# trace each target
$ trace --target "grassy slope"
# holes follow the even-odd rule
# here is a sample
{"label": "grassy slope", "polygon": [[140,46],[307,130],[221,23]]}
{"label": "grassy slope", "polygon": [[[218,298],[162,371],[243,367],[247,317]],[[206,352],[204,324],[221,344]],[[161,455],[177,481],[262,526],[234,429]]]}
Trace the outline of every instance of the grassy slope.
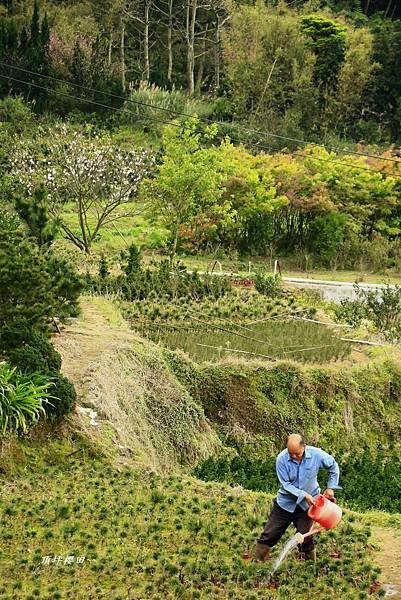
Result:
{"label": "grassy slope", "polygon": [[[373,549],[369,543],[368,518],[349,512],[338,530],[320,536],[319,560],[316,566],[303,564],[294,558],[288,561],[273,583],[268,581],[266,565],[257,565],[242,558],[242,553],[250,550],[263,525],[273,495],[246,491],[217,483],[206,483],[180,473],[177,460],[174,474],[159,476],[122,451],[117,454],[115,432],[107,436],[110,426],[99,413],[100,427],[92,430],[82,417],[72,415],[58,431],[52,432],[45,428],[34,430],[28,439],[17,441],[9,440],[3,445],[0,471],[1,507],[0,598],[17,600],[67,598],[85,599],[196,598],[256,598],[296,600],[324,600],[338,590],[338,597],[351,600],[378,596],[378,591],[370,587],[379,574],[371,564]],[[99,410],[98,357],[103,355],[112,340],[125,344],[133,337],[112,305],[104,300],[86,300],[85,323],[78,321],[79,332],[63,334],[59,341],[64,353],[66,371],[77,381],[79,393]],[[42,565],[42,556],[86,556],[83,565]],[[152,354],[154,364],[172,362],[172,354],[164,356]],[[188,397],[179,396],[177,402],[188,402]],[[112,386],[104,390],[109,397],[113,392]],[[181,358],[174,370],[184,366]],[[102,320],[92,320],[101,313]],[[152,385],[149,377],[143,384]]]}
{"label": "grassy slope", "polygon": [[101,298],[84,298],[81,303],[82,313],[80,319],[70,326],[55,343],[63,358],[63,371],[75,384],[79,395],[86,403],[98,412],[99,427],[90,427],[86,414],[73,417],[87,433],[98,440],[109,439],[113,450],[122,447],[124,456],[132,463],[148,467],[160,472],[170,471],[184,464],[189,466],[213,453],[220,445],[215,433],[206,420],[202,408],[197,405],[167,367],[158,346],[146,343],[131,331],[111,302]]}
{"label": "grassy slope", "polygon": [[309,442],[326,447],[332,451],[340,450],[348,452],[361,445],[361,440],[372,448],[391,443],[398,447],[401,437],[401,367],[400,362],[382,353],[367,363],[349,367],[317,365],[304,367],[292,362],[278,362],[271,365],[261,362],[229,361],[218,364],[207,364],[196,367],[182,356],[166,352],[170,366],[195,399],[204,407],[206,415],[227,433],[231,433],[251,442],[254,436],[258,436],[258,442],[252,444],[270,455],[282,448],[286,435],[291,431],[301,430],[307,435]]}
{"label": "grassy slope", "polygon": [[[180,474],[163,477],[141,470],[124,467],[117,469],[67,428],[57,436],[12,444],[4,451],[8,459],[5,474],[0,477],[3,493],[1,512],[0,597],[9,600],[72,598],[79,600],[106,598],[114,599],[167,598],[228,598],[305,600],[330,598],[335,588],[343,599],[365,598],[379,571],[372,566],[368,527],[351,513],[336,531],[320,535],[319,559],[316,566],[300,563],[295,557],[289,559],[273,583],[269,582],[267,566],[242,559],[242,552],[250,550],[262,527],[272,496],[230,488],[222,484],[202,482]],[[85,556],[84,564],[63,565],[53,562],[54,557]],[[51,565],[41,564],[44,556],[52,557]]]}

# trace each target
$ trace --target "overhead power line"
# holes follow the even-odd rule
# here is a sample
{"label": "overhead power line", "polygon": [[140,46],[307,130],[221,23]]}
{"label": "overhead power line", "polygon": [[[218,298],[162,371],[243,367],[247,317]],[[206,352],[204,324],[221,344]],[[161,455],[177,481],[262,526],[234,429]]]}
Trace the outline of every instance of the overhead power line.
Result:
{"label": "overhead power line", "polygon": [[[121,113],[127,113],[133,115],[137,121],[145,121],[155,122],[166,125],[170,125],[182,129],[190,128],[178,123],[148,116],[141,116],[125,107],[116,107],[94,100],[77,96],[41,85],[33,82],[20,79],[6,75],[0,74],[1,78],[21,84],[34,87],[50,93],[85,103],[97,106]],[[313,156],[297,151],[293,151],[294,155],[331,164],[337,164],[353,170],[361,170],[387,176],[389,175],[383,171],[360,165],[351,164],[338,160]],[[271,151],[271,147],[263,144],[246,142],[245,145],[261,150]],[[141,105],[152,109],[156,108],[154,105],[141,102]],[[86,88],[98,94],[104,94],[101,90]],[[393,174],[390,177],[401,178],[401,175]],[[217,136],[221,142],[225,136]],[[31,72],[41,78],[42,74]],[[75,86],[84,88],[86,86],[78,86],[78,84],[70,84]],[[245,143],[241,140],[233,140],[239,143]],[[180,114],[173,111],[168,111],[174,114]],[[211,121],[217,125],[221,125],[217,122]],[[189,118],[194,115],[188,115]],[[65,84],[65,81],[60,80]]]}
{"label": "overhead power line", "polygon": [[[235,123],[218,122],[208,117],[200,117],[200,120],[211,124],[224,125],[249,133],[281,140],[288,141],[298,144],[309,145],[336,152],[342,152],[364,158],[369,158],[387,162],[392,162],[401,165],[401,160],[390,157],[384,157],[379,155],[343,149],[307,140],[280,135],[267,131],[248,127]],[[35,76],[41,77],[45,79],[68,85],[94,93],[100,94],[124,101],[130,104],[145,107],[186,118],[192,118],[191,114],[128,98],[124,96],[110,92],[71,82],[66,82],[65,80],[52,76],[40,73],[15,65],[11,65],[0,61],[0,66],[20,71]]]}
{"label": "overhead power line", "polygon": [[82,102],[91,104],[114,111],[119,112],[132,114],[140,121],[149,120],[163,124],[167,124],[181,128],[180,124],[155,118],[141,117],[132,111],[130,111],[123,107],[115,107],[90,99],[77,96],[64,92],[50,88],[31,82],[11,77],[7,75],[0,74],[1,78],[30,86],[58,95]]}
{"label": "overhead power line", "polygon": [[[247,127],[237,124],[229,124],[245,132],[268,136],[285,141],[290,141],[294,143],[305,145],[311,145],[335,152],[342,152],[361,157],[365,157],[389,162],[400,163],[398,159],[389,157],[385,157],[378,155],[356,151],[354,150],[340,148],[339,146],[334,146],[292,137],[275,134],[261,130]],[[92,12],[98,16],[108,16],[108,12],[96,10]],[[191,115],[182,112],[174,111],[175,114],[189,118]],[[212,123],[215,121],[207,117],[203,117],[202,120]],[[153,106],[159,110],[169,110],[162,107]],[[298,0],[292,0],[291,4],[295,3]],[[119,97],[124,99],[124,97],[115,95],[114,97]]]}

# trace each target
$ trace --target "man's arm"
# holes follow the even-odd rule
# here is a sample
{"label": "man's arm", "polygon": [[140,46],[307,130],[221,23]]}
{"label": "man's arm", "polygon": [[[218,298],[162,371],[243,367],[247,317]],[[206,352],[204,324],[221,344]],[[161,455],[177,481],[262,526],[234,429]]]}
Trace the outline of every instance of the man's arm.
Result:
{"label": "man's arm", "polygon": [[296,503],[298,505],[305,499],[309,505],[314,504],[312,496],[303,490],[299,489],[289,481],[286,466],[279,458],[276,461],[276,470],[277,476],[282,487],[286,491],[292,495],[297,498]]}
{"label": "man's arm", "polygon": [[327,469],[329,473],[327,484],[327,488],[323,494],[329,498],[334,498],[334,489],[342,489],[338,482],[339,482],[339,467],[333,456],[321,450],[321,466]]}

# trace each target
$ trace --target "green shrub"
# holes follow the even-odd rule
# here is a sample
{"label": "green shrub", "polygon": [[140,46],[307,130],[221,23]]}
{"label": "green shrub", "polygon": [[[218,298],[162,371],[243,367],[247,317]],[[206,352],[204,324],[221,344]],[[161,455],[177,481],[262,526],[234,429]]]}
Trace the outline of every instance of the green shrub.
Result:
{"label": "green shrub", "polygon": [[47,374],[55,371],[59,371],[61,367],[61,356],[54,348],[43,333],[39,332],[31,332],[28,341],[22,345],[14,348],[8,352],[8,358],[12,365],[16,366],[21,372],[28,373],[39,372]]}
{"label": "green shrub", "polygon": [[[401,512],[401,461],[397,453],[391,450],[386,451],[379,451],[376,456],[367,448],[362,452],[347,456],[336,456],[337,461],[340,467],[340,483],[343,489],[336,491],[340,502],[346,501],[348,505],[355,509],[364,511],[374,509],[397,513]],[[193,472],[195,476],[207,481],[216,481],[225,482],[231,485],[240,485],[248,490],[269,492],[278,490],[279,485],[275,467],[276,457],[272,456],[262,459],[250,456],[245,456],[244,452],[237,446],[240,455],[232,457],[227,456],[218,458],[210,457],[195,467]],[[324,489],[328,477],[322,470],[319,476],[320,487]]]}
{"label": "green shrub", "polygon": [[18,128],[17,131],[23,131],[23,124],[31,123],[34,117],[34,114],[31,108],[30,104],[26,103],[22,97],[14,97],[8,96],[0,101],[0,122],[4,122],[12,124]]}
{"label": "green shrub", "polygon": [[329,268],[334,268],[337,266],[341,249],[341,244],[343,243],[348,219],[347,215],[337,212],[331,212],[315,219],[312,224],[310,229],[309,238],[310,249],[315,253],[320,260],[321,264]]}
{"label": "green shrub", "polygon": [[52,386],[51,393],[51,402],[45,403],[44,410],[48,416],[58,418],[71,411],[71,407],[76,400],[76,393],[73,384],[59,372],[61,367],[61,356],[54,348],[44,333],[30,330],[28,325],[19,331],[9,331],[9,339],[14,343],[7,353],[7,357],[12,366],[16,367],[27,380],[31,377],[42,377]]}
{"label": "green shrub", "polygon": [[8,364],[4,363],[0,368],[0,432],[3,434],[8,431],[21,432],[26,432],[30,424],[37,422],[41,416],[45,416],[46,412],[45,407],[50,406],[48,398],[51,397],[48,391],[52,384],[49,379],[38,373],[35,373],[28,376],[20,373],[15,368],[11,368]]}
{"label": "green shrub", "polygon": [[356,300],[351,300],[346,298],[341,300],[340,304],[334,305],[333,309],[336,321],[344,322],[355,327],[359,327],[363,319],[366,318],[366,310],[364,305],[362,301]]}
{"label": "green shrub", "polygon": [[54,387],[52,389],[52,406],[46,406],[45,409],[49,417],[58,418],[71,412],[72,406],[77,400],[76,392],[72,383],[64,376],[60,372],[50,373],[50,379]]}
{"label": "green shrub", "polygon": [[42,183],[33,192],[32,196],[23,192],[15,193],[14,203],[15,209],[27,229],[27,234],[34,239],[41,249],[49,248],[55,238],[58,228],[58,221],[52,217],[49,210],[48,191]]}
{"label": "green shrub", "polygon": [[19,346],[17,346],[8,352],[8,358],[11,364],[16,367],[23,373],[25,377],[29,378],[31,373],[40,373],[47,377],[52,386],[51,395],[51,403],[46,403],[44,407],[47,415],[53,417],[57,418],[71,411],[72,404],[76,401],[76,393],[73,384],[59,372],[61,365],[61,357],[43,333],[39,332],[29,332],[29,336],[28,341]]}
{"label": "green shrub", "polygon": [[107,259],[103,254],[99,262],[98,275],[100,279],[104,280],[108,277],[109,273],[108,263]]}
{"label": "green shrub", "polygon": [[141,262],[141,253],[139,249],[133,244],[131,244],[126,252],[124,250],[120,255],[122,263],[121,266],[122,270],[129,279],[137,275],[140,270]]}
{"label": "green shrub", "polygon": [[19,230],[10,233],[9,226],[6,231],[0,230],[0,303],[1,307],[0,318],[0,348],[4,350],[5,331],[13,330],[14,334],[18,333],[19,323],[24,322],[24,329],[43,329],[47,326],[48,316],[53,314],[53,310],[55,297],[52,292],[50,277],[47,271],[46,261],[39,249],[30,239],[25,238]]}
{"label": "green shrub", "polygon": [[356,283],[354,287],[357,295],[357,300],[352,301],[347,299],[342,300],[340,305],[334,308],[336,319],[342,321],[354,326],[359,326],[363,318],[370,321],[378,331],[382,332],[388,341],[398,341],[401,337],[401,286],[387,284],[379,295],[376,290],[364,290]]}
{"label": "green shrub", "polygon": [[61,318],[70,317],[76,317],[79,313],[79,297],[83,288],[83,280],[68,261],[51,253],[46,254],[47,263],[46,268],[50,278],[50,287],[52,295],[54,299],[54,308],[53,312],[49,312],[49,316],[57,316]]}
{"label": "green shrub", "polygon": [[282,295],[281,278],[279,275],[268,274],[262,273],[257,273],[255,281],[255,287],[257,291],[263,295],[272,298],[278,297]]}
{"label": "green shrub", "polygon": [[401,286],[397,285],[393,286],[387,284],[383,289],[380,297],[375,290],[361,290],[357,284],[355,287],[359,300],[363,302],[366,309],[366,316],[375,326],[379,331],[383,332],[388,340],[395,341],[401,338]]}
{"label": "green shrub", "polygon": [[[5,354],[18,346],[28,343],[31,338],[33,330],[30,321],[26,316],[22,314],[7,322],[5,322],[1,328],[0,339],[0,351]],[[41,327],[37,327],[36,331],[45,330],[45,326],[43,323]]]}
{"label": "green shrub", "polygon": [[159,263],[154,263],[148,268],[142,269],[140,265],[140,251],[132,244],[128,252],[121,254],[121,266],[122,274],[116,277],[95,277],[88,275],[86,279],[86,291],[101,293],[115,293],[120,295],[126,300],[131,302],[137,300],[141,301],[152,296],[161,299],[169,299],[186,298],[200,300],[206,297],[217,299],[225,295],[230,288],[229,279],[224,277],[201,276],[196,272],[188,273],[181,263],[176,264],[176,271],[172,273],[169,261],[165,260]]}
{"label": "green shrub", "polygon": [[0,210],[0,231],[3,236],[12,239],[16,234],[20,226],[19,220],[17,216],[8,212],[4,210]]}

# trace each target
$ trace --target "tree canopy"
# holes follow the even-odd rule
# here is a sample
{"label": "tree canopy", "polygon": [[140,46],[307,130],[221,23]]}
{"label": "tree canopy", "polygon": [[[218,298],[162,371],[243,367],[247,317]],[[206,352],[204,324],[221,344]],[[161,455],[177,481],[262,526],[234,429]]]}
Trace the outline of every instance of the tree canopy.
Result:
{"label": "tree canopy", "polygon": [[109,1],[100,7],[94,2],[50,1],[45,10],[36,2],[28,4],[10,1],[3,2],[0,20],[0,96],[21,95],[32,101],[36,112],[53,111],[62,115],[77,111],[111,116],[114,110],[124,106],[126,115],[134,111],[136,121],[144,114],[151,120],[167,118],[166,112],[155,110],[151,116],[146,106],[150,98],[143,99],[144,89],[158,90],[163,104],[162,90],[183,90],[191,97],[207,96],[211,114],[220,119],[256,124],[274,133],[317,139],[327,135],[374,142],[397,142],[400,135],[400,90],[399,77],[401,9],[395,0],[291,1],[245,2],[192,0],[184,5],[172,0]]}

